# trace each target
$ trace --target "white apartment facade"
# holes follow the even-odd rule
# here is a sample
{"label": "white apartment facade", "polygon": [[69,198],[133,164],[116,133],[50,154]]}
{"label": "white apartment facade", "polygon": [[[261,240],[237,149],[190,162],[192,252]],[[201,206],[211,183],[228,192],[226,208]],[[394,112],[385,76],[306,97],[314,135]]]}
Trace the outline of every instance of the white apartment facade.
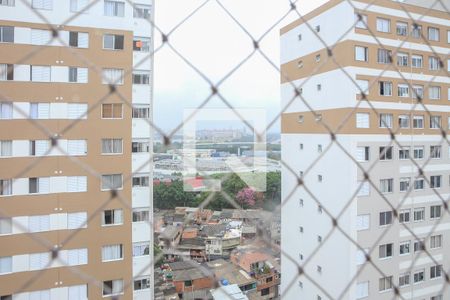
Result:
{"label": "white apartment facade", "polygon": [[152,119],[152,98],[153,4],[151,0],[124,1],[120,0],[1,0],[0,5],[0,261],[0,300],[58,300],[111,299],[118,295],[122,299],[153,299],[153,269],[151,264],[153,252],[151,165],[152,137],[150,124]]}
{"label": "white apartment facade", "polygon": [[[281,294],[283,299],[395,299],[397,290],[403,299],[432,300],[450,299],[444,272],[450,270],[450,218],[445,204],[450,194],[450,149],[447,135],[450,129],[450,81],[449,76],[450,22],[448,13],[440,6],[427,10],[433,1],[398,2],[387,0],[368,1],[364,0],[352,1],[331,0],[305,16],[311,28],[300,19],[281,29],[281,108],[292,102],[282,116],[282,159],[287,163],[282,172],[282,271]],[[424,176],[420,176],[410,157],[423,167]],[[364,251],[370,251],[371,262],[366,262]],[[331,49],[333,58],[316,35]],[[368,101],[363,101],[361,90],[365,91]],[[395,132],[395,143],[391,139],[390,132]],[[373,186],[364,178],[367,172]],[[298,94],[305,98],[308,106],[303,103]],[[423,244],[431,257],[421,249]],[[356,22],[361,14],[364,22]],[[424,105],[416,105],[419,97]],[[416,20],[417,26],[411,21],[410,16]],[[300,178],[305,185],[299,185]]]}

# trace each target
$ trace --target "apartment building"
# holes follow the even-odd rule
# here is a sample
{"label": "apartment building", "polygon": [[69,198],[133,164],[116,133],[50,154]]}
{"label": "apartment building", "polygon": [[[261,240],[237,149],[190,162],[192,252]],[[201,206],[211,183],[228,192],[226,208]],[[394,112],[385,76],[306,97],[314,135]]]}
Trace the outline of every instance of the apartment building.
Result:
{"label": "apartment building", "polygon": [[288,107],[282,116],[282,159],[287,163],[282,172],[282,220],[281,224],[282,270],[281,294],[283,299],[398,299],[437,300],[450,299],[444,272],[450,270],[450,221],[447,206],[450,189],[450,151],[448,137],[450,126],[450,58],[450,21],[448,11],[439,3],[429,9],[435,1],[358,0],[354,1],[330,0],[315,10],[281,29],[281,107]]}
{"label": "apartment building", "polygon": [[1,300],[13,299],[70,300],[113,298],[119,295],[121,299],[152,299],[152,230],[150,226],[152,211],[151,171],[148,163],[152,146],[150,125],[152,100],[152,33],[153,3],[149,0],[126,1],[122,0],[0,0],[0,295]]}

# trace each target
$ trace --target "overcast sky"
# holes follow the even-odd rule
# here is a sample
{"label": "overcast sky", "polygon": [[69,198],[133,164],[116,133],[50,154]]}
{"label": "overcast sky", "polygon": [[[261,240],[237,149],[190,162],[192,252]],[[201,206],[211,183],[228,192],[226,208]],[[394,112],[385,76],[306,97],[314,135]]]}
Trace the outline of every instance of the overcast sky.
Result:
{"label": "overcast sky", "polygon": [[[173,47],[215,84],[253,52],[253,45],[251,40],[241,28],[229,17],[216,0],[155,0],[155,23],[165,33],[169,32],[182,20],[203,3],[207,2],[203,7],[170,35],[169,40]],[[184,108],[194,108],[201,104],[211,93],[209,84],[189,66],[169,47],[166,45],[155,54],[154,77],[154,116],[156,124],[166,131],[170,131],[181,122]],[[268,118],[273,119],[279,111],[279,73],[257,52],[219,87],[219,91],[233,106],[241,108],[266,108]],[[223,0],[219,1],[245,28],[252,36],[258,39],[289,11],[290,0]],[[279,29],[297,18],[292,11],[281,23],[270,31],[261,42],[260,47],[275,65],[279,66]],[[297,6],[300,12],[305,13],[327,1],[325,0],[299,0]],[[224,107],[219,98],[215,96],[207,107]],[[161,45],[161,34],[155,29],[155,49]],[[279,131],[279,123],[269,131]]]}

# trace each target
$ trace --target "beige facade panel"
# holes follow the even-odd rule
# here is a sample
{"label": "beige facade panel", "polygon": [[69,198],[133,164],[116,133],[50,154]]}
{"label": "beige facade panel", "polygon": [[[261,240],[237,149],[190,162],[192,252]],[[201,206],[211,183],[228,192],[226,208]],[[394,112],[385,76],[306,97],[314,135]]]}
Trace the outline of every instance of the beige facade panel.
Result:
{"label": "beige facade panel", "polygon": [[[284,134],[302,134],[309,133],[313,134],[328,133],[327,127],[331,129],[334,134],[379,134],[390,135],[389,128],[380,128],[378,116],[372,109],[355,108],[340,108],[338,109],[324,110],[316,111],[316,115],[320,115],[321,122],[317,121],[318,118],[311,112],[286,113],[282,114],[281,121],[281,132]],[[417,112],[412,115],[424,116],[424,129],[402,129],[398,128],[398,115],[411,115],[410,111],[377,109],[378,113],[393,114],[393,126],[390,130],[398,134],[404,134],[409,135],[414,134],[437,135],[441,135],[440,129],[430,129],[430,121],[428,115],[424,112]],[[370,118],[369,128],[356,128],[356,113],[368,113]],[[442,122],[442,128],[448,128],[447,118],[448,114],[441,112],[430,112],[435,116],[441,116]]]}
{"label": "beige facade panel", "polygon": [[[281,83],[285,83],[291,81],[300,79],[327,72],[341,68],[350,66],[367,68],[372,69],[379,69],[381,74],[381,70],[392,71],[409,72],[415,74],[419,74],[435,76],[448,76],[447,67],[447,55],[435,55],[431,50],[426,52],[422,51],[418,51],[401,48],[397,50],[395,47],[383,46],[383,48],[380,45],[348,40],[334,46],[333,50],[333,57],[329,57],[326,49],[321,50],[299,58],[286,63],[281,66]],[[393,61],[393,65],[377,63],[377,55],[378,49],[385,49],[392,51]],[[368,62],[355,60],[355,46],[368,47]],[[435,71],[429,70],[429,56],[439,57],[445,66],[439,70]],[[406,67],[401,67],[397,65],[397,60],[396,53],[405,53],[409,55],[409,65]],[[411,55],[421,55],[423,58],[423,68],[411,68]],[[320,55],[320,61],[316,61],[316,55]]]}

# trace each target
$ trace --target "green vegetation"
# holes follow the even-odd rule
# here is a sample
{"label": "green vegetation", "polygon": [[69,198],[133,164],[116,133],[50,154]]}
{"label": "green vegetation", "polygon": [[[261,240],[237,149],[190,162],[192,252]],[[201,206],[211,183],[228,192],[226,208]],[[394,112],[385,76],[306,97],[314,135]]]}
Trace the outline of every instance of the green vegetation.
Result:
{"label": "green vegetation", "polygon": [[[172,209],[178,206],[184,206],[197,207],[210,196],[212,192],[185,192],[183,189],[183,182],[181,179],[166,183],[162,182],[158,185],[154,185],[154,207],[161,209]],[[244,208],[255,207],[259,207],[270,211],[280,204],[281,198],[281,172],[270,172],[266,174],[266,190],[263,194],[260,201],[256,201],[255,205],[249,205],[247,202],[242,204]],[[222,190],[240,204],[236,197],[243,189],[248,187],[237,174],[217,174],[210,177],[222,180]],[[215,210],[220,210],[223,208],[234,208],[229,202],[219,191],[212,195],[208,205],[205,207]]]}

